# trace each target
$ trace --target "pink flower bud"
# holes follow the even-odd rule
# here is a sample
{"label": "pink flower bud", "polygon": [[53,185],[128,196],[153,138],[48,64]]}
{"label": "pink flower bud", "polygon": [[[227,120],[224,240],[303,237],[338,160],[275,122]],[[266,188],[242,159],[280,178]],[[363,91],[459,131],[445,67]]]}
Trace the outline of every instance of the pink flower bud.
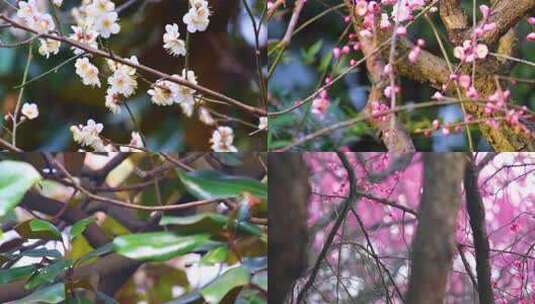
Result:
{"label": "pink flower bud", "polygon": [[486,5],[482,5],[479,7],[481,12],[484,19],[487,19],[489,17],[490,13],[490,8]]}
{"label": "pink flower bud", "polygon": [[467,89],[470,87],[471,83],[471,79],[469,75],[461,75],[459,78],[459,85],[464,88]]}

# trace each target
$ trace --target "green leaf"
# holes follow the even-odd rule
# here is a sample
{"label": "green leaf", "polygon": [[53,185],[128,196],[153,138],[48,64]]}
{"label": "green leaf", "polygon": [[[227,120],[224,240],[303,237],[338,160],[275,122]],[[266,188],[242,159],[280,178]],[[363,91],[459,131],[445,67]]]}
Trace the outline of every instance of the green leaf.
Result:
{"label": "green leaf", "polygon": [[62,256],[61,252],[58,252],[60,251],[54,249],[50,250],[44,247],[41,248],[23,251],[20,255],[22,256],[35,257],[50,257],[57,258]]}
{"label": "green leaf", "polygon": [[304,63],[307,64],[312,64],[314,61],[315,57],[321,49],[323,42],[322,40],[319,40],[316,42],[311,46],[310,46],[308,50],[301,49],[301,54],[303,58]]}
{"label": "green leaf", "polygon": [[227,258],[229,253],[229,249],[226,245],[224,246],[220,246],[212,249],[205,254],[200,261],[200,264],[205,265],[212,265],[224,262]]}
{"label": "green leaf", "polygon": [[37,290],[31,294],[23,298],[10,303],[12,304],[40,304],[45,303],[54,304],[59,303],[65,299],[65,287],[63,283],[58,283],[47,287],[41,288]]}
{"label": "green leaf", "polygon": [[72,266],[72,261],[68,259],[62,259],[52,264],[42,268],[35,272],[33,276],[28,280],[25,286],[26,289],[32,289],[44,284],[54,282],[54,281],[58,275],[66,271],[70,267]]}
{"label": "green leaf", "polygon": [[0,284],[4,284],[20,279],[30,276],[36,269],[36,265],[31,265],[29,266],[15,267],[10,269],[4,270],[0,270]]}
{"label": "green leaf", "polygon": [[42,178],[34,167],[27,163],[16,161],[4,160],[6,161],[0,161],[0,217],[4,217],[7,213],[18,205],[28,190],[37,182]]}
{"label": "green leaf", "polygon": [[208,242],[210,237],[208,234],[199,234],[187,236],[183,236],[170,232],[152,232],[148,233],[144,233],[132,234],[118,237],[113,240],[113,247],[116,252],[129,258],[146,261],[165,261],[174,257],[184,255],[190,253]]}
{"label": "green leaf", "polygon": [[267,189],[266,185],[252,178],[226,175],[220,173],[216,171],[202,171],[186,172],[178,169],[178,175],[186,188],[190,193],[199,199],[212,199],[237,197],[246,192],[263,199],[267,199]]}
{"label": "green leaf", "polygon": [[33,239],[56,240],[61,241],[62,239],[61,233],[52,223],[42,220],[37,219],[33,219],[24,222],[16,226],[15,229],[19,235],[27,239]]}
{"label": "green leaf", "polygon": [[228,293],[232,291],[236,288],[240,288],[248,284],[250,279],[250,274],[245,267],[239,266],[241,267],[233,268],[227,271],[220,277],[210,284],[200,290],[201,294],[207,303],[220,303],[225,297]]}
{"label": "green leaf", "polygon": [[[215,233],[224,229],[231,224],[229,217],[220,214],[212,213],[201,213],[196,215],[180,217],[163,216],[160,222],[160,225],[175,225],[181,227],[181,231],[186,233],[191,232],[206,232]],[[262,236],[262,231],[255,225],[247,222],[239,221],[236,228],[240,232],[250,234],[256,236]]]}
{"label": "green leaf", "polygon": [[326,72],[332,59],[332,55],[333,56],[331,52],[326,52],[328,53],[325,53],[320,62],[318,69],[321,72]]}
{"label": "green leaf", "polygon": [[107,254],[113,251],[113,246],[112,242],[102,246],[89,252],[78,259],[75,264],[78,265],[90,260]]}
{"label": "green leaf", "polygon": [[74,240],[75,238],[79,236],[86,230],[87,226],[95,222],[97,220],[93,217],[89,217],[78,221],[71,227],[70,234],[70,240]]}

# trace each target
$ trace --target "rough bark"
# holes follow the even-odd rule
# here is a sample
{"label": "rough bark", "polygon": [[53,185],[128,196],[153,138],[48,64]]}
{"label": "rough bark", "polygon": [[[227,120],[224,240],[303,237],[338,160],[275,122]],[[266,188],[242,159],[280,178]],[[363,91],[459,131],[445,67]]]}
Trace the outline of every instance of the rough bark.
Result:
{"label": "rough bark", "polygon": [[[377,51],[377,47],[383,42],[379,37],[373,37],[369,38],[360,36],[359,40],[361,44],[361,50],[366,58],[366,64],[372,86],[372,88],[368,97],[368,102],[365,110],[371,114],[371,106],[372,102],[378,102],[382,104],[391,105],[384,97],[383,92],[388,83],[388,75],[384,74],[385,61],[381,58],[381,53]],[[400,153],[414,152],[415,148],[411,138],[397,117],[393,117],[391,122],[390,115],[388,119],[384,121],[378,120],[371,120],[370,122],[380,133],[382,139],[389,152]],[[359,33],[362,27],[356,15],[353,19],[353,27],[356,33]],[[347,7],[353,16],[354,14],[352,1],[346,0]]]}
{"label": "rough bark", "polygon": [[306,250],[308,238],[307,223],[307,206],[310,193],[310,188],[308,178],[308,171],[304,162],[299,154],[293,153],[270,153],[268,159],[269,185],[269,251],[269,303],[283,303],[294,282],[306,268],[307,255]]}
{"label": "rough bark", "polygon": [[439,304],[444,302],[448,276],[451,268],[453,255],[455,248],[455,230],[460,198],[460,187],[463,177],[465,158],[464,154],[458,153],[437,154],[425,153],[424,158],[424,172],[423,191],[419,211],[419,218],[415,236],[412,244],[410,277],[406,303],[415,304],[426,304],[430,303]]}
{"label": "rough bark", "polygon": [[[443,84],[449,84],[448,93],[456,97],[454,87],[449,79],[450,72],[444,59],[427,51],[423,50],[415,63],[410,63],[405,57],[413,46],[411,40],[401,37],[397,44],[395,66],[395,70],[404,76],[423,83],[428,83],[433,87],[440,90]],[[497,2],[489,21],[497,23],[497,29],[487,33],[482,37],[481,41],[489,45],[491,51],[501,54],[510,55],[513,51],[511,47],[514,40],[511,31],[521,19],[535,9],[535,0],[518,0],[512,6],[510,1],[503,1]],[[484,124],[480,124],[482,134],[495,151],[501,152],[506,151],[535,151],[535,142],[532,136],[516,130],[502,121],[498,128],[492,128]],[[471,29],[463,18],[464,13],[457,0],[441,0],[440,9],[441,18],[447,30],[450,41],[453,45],[458,45],[471,36]],[[490,57],[479,63],[474,83],[475,88],[480,92],[480,99],[486,99],[497,90],[495,76],[511,68],[511,64],[501,59],[497,59]],[[465,102],[466,111],[477,120],[491,119],[484,111],[484,107],[473,102]],[[391,31],[383,31],[381,40],[391,37]],[[382,57],[388,56],[389,48],[383,48]],[[471,74],[470,67],[463,67],[463,73]],[[464,100],[469,100],[462,91]]]}

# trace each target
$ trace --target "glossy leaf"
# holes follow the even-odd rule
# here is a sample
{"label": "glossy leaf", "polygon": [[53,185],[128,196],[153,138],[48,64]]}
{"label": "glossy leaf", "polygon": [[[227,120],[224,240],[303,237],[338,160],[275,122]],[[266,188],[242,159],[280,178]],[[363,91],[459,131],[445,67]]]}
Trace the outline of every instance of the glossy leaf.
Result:
{"label": "glossy leaf", "polygon": [[214,248],[209,251],[201,258],[200,263],[204,265],[212,265],[224,262],[227,258],[229,254],[229,248],[226,246],[219,246]]}
{"label": "glossy leaf", "polygon": [[62,239],[61,233],[52,223],[42,220],[37,219],[33,219],[22,223],[15,227],[18,234],[27,239],[33,239],[56,240],[61,241]]}
{"label": "glossy leaf", "polygon": [[77,265],[82,264],[100,256],[106,255],[114,250],[112,242],[107,244],[102,246],[89,252],[78,259],[75,264]]}
{"label": "glossy leaf", "polygon": [[129,258],[147,261],[164,261],[174,257],[184,255],[189,253],[209,242],[209,234],[199,234],[186,236],[182,236],[171,232],[151,232],[149,233],[141,233],[122,236],[115,238],[113,242],[113,247],[116,252]]}
{"label": "glossy leaf", "polygon": [[65,298],[65,287],[63,283],[58,283],[53,285],[41,288],[35,291],[31,294],[23,298],[10,303],[12,304],[41,304],[43,303],[54,304],[62,302]]}
{"label": "glossy leaf", "polygon": [[245,267],[241,267],[233,268],[225,272],[222,276],[218,278],[213,282],[200,290],[201,294],[207,303],[220,303],[224,299],[227,294],[236,288],[240,288],[248,284],[250,280],[250,274]]}
{"label": "glossy leaf", "polygon": [[9,269],[4,270],[0,270],[0,284],[4,284],[17,280],[30,276],[36,269],[35,265],[30,265],[28,266],[16,267]]}
{"label": "glossy leaf", "polygon": [[87,226],[95,222],[97,220],[93,217],[89,217],[78,221],[72,225],[70,232],[70,239],[72,240],[81,235],[87,228]]}
{"label": "glossy leaf", "polygon": [[[160,222],[160,225],[173,225],[181,227],[184,232],[209,232],[213,233],[218,232],[230,224],[235,225],[235,222],[231,223],[229,217],[220,214],[212,213],[201,213],[196,215],[180,217],[163,216]],[[261,236],[262,232],[256,225],[245,222],[237,222],[237,230],[240,232],[257,236]]]}
{"label": "glossy leaf", "polygon": [[4,217],[7,213],[18,205],[28,190],[37,182],[41,179],[39,172],[34,167],[27,163],[16,161],[5,160],[0,162],[0,217]]}
{"label": "glossy leaf", "polygon": [[199,199],[210,199],[223,198],[238,197],[245,192],[247,192],[255,196],[263,199],[267,199],[267,188],[265,184],[252,178],[226,175],[220,173],[216,171],[201,171],[187,172],[178,170],[179,177],[189,192]]}
{"label": "glossy leaf", "polygon": [[58,275],[66,271],[70,267],[72,266],[72,260],[62,259],[61,260],[40,269],[26,282],[25,288],[32,289],[41,285],[54,282],[54,281]]}
{"label": "glossy leaf", "polygon": [[61,252],[57,250],[53,249],[48,249],[44,247],[40,248],[39,248],[31,250],[27,250],[20,254],[21,256],[36,257],[50,257],[57,258],[62,256]]}

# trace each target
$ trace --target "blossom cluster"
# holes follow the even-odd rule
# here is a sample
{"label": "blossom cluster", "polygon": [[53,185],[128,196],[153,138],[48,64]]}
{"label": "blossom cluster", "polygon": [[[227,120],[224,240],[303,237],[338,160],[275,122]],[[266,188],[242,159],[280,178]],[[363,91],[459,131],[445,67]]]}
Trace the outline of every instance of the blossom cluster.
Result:
{"label": "blossom cluster", "polygon": [[[384,172],[396,155],[387,153],[361,153],[359,159],[352,154],[346,154],[355,173],[358,188],[379,200],[362,197],[355,206],[355,210],[346,217],[343,232],[337,234],[333,243],[340,246],[333,246],[326,256],[328,264],[341,266],[333,273],[332,268],[322,267],[315,284],[315,292],[310,293],[309,303],[336,302],[336,298],[345,297],[346,293],[339,293],[336,289],[336,280],[340,280],[354,299],[366,294],[375,286],[374,274],[370,274],[369,264],[356,262],[368,258],[367,251],[360,250],[360,245],[373,246],[377,257],[388,257],[379,259],[387,269],[393,269],[392,278],[403,293],[407,287],[407,274],[410,270],[410,247],[416,232],[417,218],[401,209],[397,205],[417,211],[422,191],[423,171],[422,154],[416,154],[407,169],[395,173],[378,183],[369,178],[373,172]],[[496,303],[532,303],[535,298],[535,287],[529,275],[535,261],[524,258],[533,243],[532,231],[535,226],[535,219],[531,216],[535,203],[534,189],[535,183],[533,176],[525,173],[533,170],[533,155],[526,153],[500,153],[481,170],[478,185],[483,201],[486,226],[491,254],[489,258],[494,299]],[[315,233],[311,237],[311,246],[319,251],[325,243],[331,224],[325,220],[349,193],[348,175],[334,153],[310,153],[305,155],[311,174],[310,180],[312,193],[308,206],[308,222]],[[462,248],[463,256],[457,250],[453,255],[453,268],[449,275],[447,303],[458,303],[472,301],[466,296],[474,294],[467,271],[476,272],[476,257],[463,191],[458,195],[462,201],[456,224],[455,242]],[[381,199],[386,199],[396,205],[382,204]],[[478,163],[485,155],[478,152],[477,159]],[[360,224],[352,214],[357,214],[361,219]],[[362,229],[366,229],[367,234],[362,233]]]}
{"label": "blossom cluster", "polygon": [[[106,60],[106,69],[100,70],[97,64],[93,63],[94,58],[91,51],[86,51],[86,47],[98,51],[100,39],[107,39],[120,32],[119,16],[114,2],[110,0],[83,0],[80,6],[74,7],[69,11],[74,22],[70,27],[71,32],[67,33],[67,37],[81,46],[72,45],[71,50],[77,57],[74,64],[75,71],[85,86],[102,87],[101,77],[107,78],[107,87],[104,102],[105,107],[114,114],[121,113],[121,104],[126,103],[126,99],[134,95],[138,87],[136,67],[140,65],[137,57],[124,58],[122,63],[111,58]],[[210,142],[214,151],[238,151],[233,144],[234,132],[230,127],[218,125],[218,121],[212,116],[212,111],[204,105],[205,99],[195,88],[198,84],[197,75],[188,66],[184,66],[181,73],[156,80],[147,91],[152,103],[159,106],[179,105],[185,116],[192,117],[196,111],[201,123],[215,127]],[[38,7],[36,0],[18,1],[17,18],[21,19],[27,26],[41,33],[61,34],[52,15],[46,12],[46,7]],[[110,144],[105,144],[100,135],[104,126],[89,118],[87,125],[76,125],[71,127],[73,139],[83,147],[100,151],[116,149]],[[188,0],[188,9],[181,19],[187,31],[186,35],[205,31],[209,26],[211,13],[207,0]],[[178,23],[166,24],[163,36],[163,48],[172,56],[189,56],[190,51],[187,40],[182,39]],[[61,44],[58,39],[40,39],[39,53],[47,58],[59,53]],[[140,134],[132,134],[131,146],[143,146]],[[267,117],[260,117],[258,130],[267,130]],[[28,117],[33,117],[33,108],[24,107],[23,114]],[[61,7],[62,0],[53,0],[54,5]]]}
{"label": "blossom cluster", "polygon": [[[70,131],[72,132],[74,140],[83,147],[91,148],[96,152],[114,152],[118,150],[110,143],[105,143],[104,139],[100,135],[104,128],[103,124],[95,122],[93,119],[89,119],[86,125],[71,126]],[[120,152],[138,152],[143,150],[135,148],[143,148],[144,144],[140,134],[137,132],[132,132],[130,144],[118,147]]]}
{"label": "blossom cluster", "polygon": [[[49,14],[40,10],[35,0],[30,0],[26,1],[18,1],[18,9],[15,16],[18,18],[29,27],[40,33],[45,34],[56,30],[56,25],[52,16]],[[52,54],[56,54],[59,52],[60,42],[50,39],[39,39],[40,43],[39,53],[47,58]],[[55,5],[61,6],[61,2],[55,1]]]}

